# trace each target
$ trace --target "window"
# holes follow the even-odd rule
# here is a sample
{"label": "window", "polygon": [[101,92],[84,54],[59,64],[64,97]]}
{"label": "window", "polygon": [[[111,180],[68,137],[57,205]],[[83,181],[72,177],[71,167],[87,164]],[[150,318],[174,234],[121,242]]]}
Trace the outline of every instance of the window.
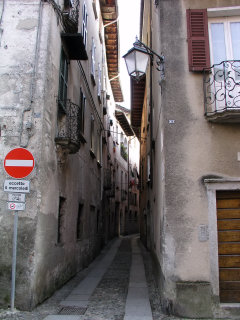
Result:
{"label": "window", "polygon": [[60,65],[59,85],[59,89],[58,98],[60,107],[66,112],[67,91],[68,87],[68,63],[67,58],[62,48],[61,52]]}
{"label": "window", "polygon": [[151,181],[151,161],[150,154],[148,154],[147,157],[147,182]]}
{"label": "window", "polygon": [[[224,11],[224,17],[214,18],[208,18],[208,13],[207,9],[187,9],[187,21],[188,43],[189,67],[189,71],[201,71],[205,68],[210,68],[210,50],[211,52],[211,64],[217,64],[227,60],[240,60],[240,17],[238,16],[226,17],[228,11]],[[215,13],[221,15],[220,11]],[[211,10],[211,16],[213,14]],[[210,49],[208,48],[210,43]]]}
{"label": "window", "polygon": [[[233,79],[236,80],[240,80],[240,62],[230,63],[222,63],[226,61],[240,60],[240,18],[230,17],[224,17],[222,18],[217,18],[209,19],[209,33],[210,45],[211,61],[211,65],[214,65],[214,70],[215,80],[216,80],[215,84],[221,92],[222,84],[221,82]],[[238,95],[238,90],[231,90],[231,95],[234,96]]]}
{"label": "window", "polygon": [[[240,109],[239,96],[240,64],[240,21],[239,8],[232,10],[228,8],[208,9],[208,28],[210,52],[211,67],[207,69],[204,75],[205,115],[215,121],[222,121],[224,122],[227,115],[225,111]],[[236,115],[232,114],[232,119],[236,120]],[[228,121],[232,122],[231,117],[228,117]],[[217,118],[214,114],[218,114]]]}
{"label": "window", "polygon": [[101,100],[101,96],[102,84],[102,72],[100,62],[98,65],[98,83],[97,92],[99,100]]}
{"label": "window", "polygon": [[77,240],[80,240],[82,238],[83,234],[83,204],[79,204],[78,211],[77,221],[77,225],[76,236]]}
{"label": "window", "polygon": [[80,100],[79,104],[80,110],[80,115],[79,119],[80,123],[80,131],[83,135],[84,131],[84,123],[85,111],[86,103],[86,99],[81,88],[80,89]]}
{"label": "window", "polygon": [[88,21],[88,17],[86,4],[84,1],[83,8],[82,27],[82,30],[83,42],[86,48],[87,46],[87,33]]}
{"label": "window", "polygon": [[97,133],[97,137],[96,135],[97,143],[97,160],[99,163],[100,164],[102,163],[101,148],[101,143],[102,139],[101,132],[98,128]]}
{"label": "window", "polygon": [[101,226],[102,224],[100,210],[97,210],[97,232],[98,234],[101,230]]}
{"label": "window", "polygon": [[95,44],[94,39],[92,39],[92,43],[91,58],[91,71],[92,81],[93,79],[95,83],[95,58],[96,48]]}
{"label": "window", "polygon": [[94,121],[94,117],[92,113],[91,116],[91,134],[90,139],[91,137],[90,141],[90,145],[91,151],[95,152],[94,151],[95,145],[95,140],[94,142],[95,138],[95,134]]}
{"label": "window", "polygon": [[210,39],[211,59],[212,64],[218,64],[226,60],[240,60],[240,18],[230,17],[226,17],[222,18],[215,18],[209,19],[209,35]]}
{"label": "window", "polygon": [[119,143],[118,134],[118,124],[116,127],[116,139],[117,145]]}
{"label": "window", "polygon": [[97,229],[97,219],[95,207],[96,206],[90,205],[90,219],[91,223],[90,228],[90,232],[93,236],[93,233],[95,236]]}
{"label": "window", "polygon": [[62,244],[63,243],[64,225],[64,218],[65,212],[66,198],[62,197],[59,197],[59,202],[58,219],[57,237],[57,242],[58,244]]}

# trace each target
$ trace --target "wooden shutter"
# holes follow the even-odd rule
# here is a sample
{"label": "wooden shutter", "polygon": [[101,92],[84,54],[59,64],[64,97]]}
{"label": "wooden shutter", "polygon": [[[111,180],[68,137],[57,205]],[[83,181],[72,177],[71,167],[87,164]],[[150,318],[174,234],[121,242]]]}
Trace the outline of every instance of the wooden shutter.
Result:
{"label": "wooden shutter", "polygon": [[187,9],[187,21],[188,43],[189,67],[189,71],[203,71],[203,68],[207,68],[210,67],[210,56],[209,47],[208,26],[207,9]]}

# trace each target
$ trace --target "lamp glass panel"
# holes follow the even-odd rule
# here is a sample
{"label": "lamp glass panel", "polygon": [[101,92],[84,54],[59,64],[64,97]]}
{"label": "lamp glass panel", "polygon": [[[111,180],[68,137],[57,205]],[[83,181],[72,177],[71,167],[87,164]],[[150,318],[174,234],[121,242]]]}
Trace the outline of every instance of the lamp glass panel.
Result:
{"label": "lamp glass panel", "polygon": [[149,55],[147,53],[139,52],[141,51],[136,51],[136,71],[141,74],[145,74],[146,72],[147,67],[149,58]]}
{"label": "lamp glass panel", "polygon": [[131,75],[135,70],[135,50],[129,53],[125,56],[125,60],[129,75]]}

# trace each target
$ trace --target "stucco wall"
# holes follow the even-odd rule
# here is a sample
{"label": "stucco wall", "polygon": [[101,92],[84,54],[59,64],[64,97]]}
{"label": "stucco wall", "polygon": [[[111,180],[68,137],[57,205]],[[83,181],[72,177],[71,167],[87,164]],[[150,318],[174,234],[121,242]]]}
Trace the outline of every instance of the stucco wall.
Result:
{"label": "stucco wall", "polygon": [[[1,91],[0,96],[0,114],[1,138],[0,143],[1,165],[8,151],[19,146],[29,149],[34,155],[36,164],[33,172],[28,178],[30,182],[30,193],[26,197],[26,210],[19,213],[19,222],[16,289],[16,306],[21,309],[29,309],[53,293],[55,289],[65,282],[79,270],[87,266],[100,250],[103,243],[103,227],[104,220],[102,210],[102,168],[90,154],[91,114],[95,114],[95,136],[99,138],[102,118],[102,107],[97,95],[97,89],[90,77],[92,36],[96,44],[96,65],[102,63],[103,45],[99,36],[99,20],[101,16],[99,4],[97,2],[98,18],[95,17],[91,1],[86,1],[89,17],[88,40],[87,50],[89,59],[82,63],[81,72],[77,61],[69,61],[68,97],[74,103],[79,104],[79,94],[81,86],[86,97],[85,124],[84,136],[87,143],[81,143],[80,151],[75,154],[69,154],[54,142],[57,132],[57,104],[61,42],[60,35],[61,26],[55,12],[49,3],[40,1],[21,1],[11,0],[6,2],[2,23],[3,32],[0,49],[1,53],[0,72]],[[0,264],[1,285],[0,304],[5,306],[9,304],[10,294],[11,254],[13,222],[13,213],[6,210],[7,194],[0,190],[1,247]],[[61,229],[63,233],[62,241],[58,244],[60,196],[65,199]],[[82,222],[84,226],[81,238],[77,239],[77,224],[79,204],[83,205]],[[0,184],[8,177],[3,171],[0,177]],[[110,84],[106,84],[114,107]],[[80,20],[82,12],[80,7]]]}
{"label": "stucco wall", "polygon": [[[165,54],[165,78],[159,86],[157,82],[160,73],[154,67],[153,86],[153,95],[155,119],[153,123],[153,134],[155,138],[154,179],[153,190],[149,190],[149,197],[153,206],[153,217],[156,227],[153,237],[152,250],[158,261],[160,277],[162,281],[163,304],[166,311],[175,312],[183,316],[202,317],[210,317],[214,311],[212,301],[213,297],[211,279],[210,243],[207,234],[205,240],[200,239],[200,230],[201,226],[209,227],[208,203],[206,187],[203,182],[203,177],[209,176],[230,177],[239,177],[239,164],[237,157],[239,146],[238,142],[240,133],[238,125],[234,124],[214,124],[206,120],[204,116],[204,106],[203,77],[202,73],[193,73],[188,70],[188,49],[187,36],[186,9],[228,6],[240,6],[240,1],[175,1],[160,1],[158,6],[153,6],[152,30],[154,30],[152,47],[156,52]],[[196,301],[192,301],[192,307],[185,302],[191,297],[190,292],[198,292]],[[207,294],[209,299],[207,305],[203,308],[200,303]],[[147,2],[145,0],[145,10],[149,10]],[[144,23],[148,22],[147,15]]]}

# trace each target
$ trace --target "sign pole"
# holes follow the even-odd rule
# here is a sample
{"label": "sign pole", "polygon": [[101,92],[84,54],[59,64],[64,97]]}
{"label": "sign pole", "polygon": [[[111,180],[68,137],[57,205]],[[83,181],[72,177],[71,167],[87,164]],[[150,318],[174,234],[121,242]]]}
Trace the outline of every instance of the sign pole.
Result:
{"label": "sign pole", "polygon": [[[7,174],[13,178],[17,179],[21,179],[26,177],[33,171],[35,162],[34,158],[31,152],[26,149],[22,148],[16,148],[8,152],[4,159],[4,168]],[[11,293],[11,311],[14,311],[15,296],[16,274],[16,268],[17,246],[18,220],[18,211],[25,210],[25,195],[21,194],[22,195],[11,194],[9,197],[9,201],[7,204],[7,209],[14,211],[14,221],[13,240],[12,263],[12,270]],[[25,193],[29,193],[29,181],[23,180],[5,180],[4,185],[4,191],[7,192]]]}
{"label": "sign pole", "polygon": [[14,226],[13,239],[13,243],[12,262],[12,274],[11,293],[11,310],[13,313],[14,309],[15,293],[15,289],[16,271],[16,265],[17,247],[17,240],[18,222],[18,211],[15,211],[14,216]]}

